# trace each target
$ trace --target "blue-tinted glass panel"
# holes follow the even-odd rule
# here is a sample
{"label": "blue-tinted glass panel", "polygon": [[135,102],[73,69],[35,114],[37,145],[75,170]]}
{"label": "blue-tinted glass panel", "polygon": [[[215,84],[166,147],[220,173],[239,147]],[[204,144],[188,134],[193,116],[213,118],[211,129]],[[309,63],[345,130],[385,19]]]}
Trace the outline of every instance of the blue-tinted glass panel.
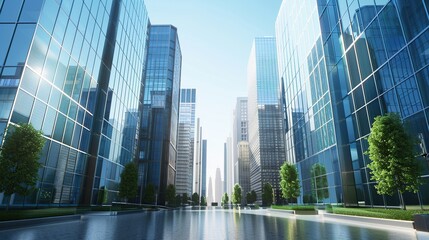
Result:
{"label": "blue-tinted glass panel", "polygon": [[31,115],[30,122],[36,130],[40,130],[42,127],[42,125],[44,117],[46,110],[46,105],[43,103],[37,100],[36,99],[33,110]]}
{"label": "blue-tinted glass panel", "polygon": [[55,139],[58,141],[61,141],[62,139],[63,134],[65,126],[66,118],[64,115],[60,114],[58,114],[55,126],[55,129],[53,137]]}
{"label": "blue-tinted glass panel", "polygon": [[20,11],[22,6],[23,0],[5,0],[2,8],[0,14],[0,21],[3,22],[17,22]]}
{"label": "blue-tinted glass panel", "polygon": [[389,62],[392,72],[393,79],[395,84],[396,84],[400,82],[404,79],[408,77],[412,74],[413,74],[413,70],[411,64],[408,53],[407,48],[405,48],[393,58]]}
{"label": "blue-tinted glass panel", "polygon": [[385,7],[379,15],[380,26],[386,48],[387,53],[389,57],[393,55],[405,45],[405,40],[402,31],[399,19],[397,14],[395,5],[390,2]]}
{"label": "blue-tinted glass panel", "polygon": [[43,0],[26,0],[22,9],[22,10],[19,21],[20,20],[22,22],[37,22],[40,12],[42,6]]}
{"label": "blue-tinted glass panel", "polygon": [[429,63],[429,29],[428,29],[421,35],[412,42],[409,46],[409,48],[414,66],[415,70],[418,70],[425,66]]}
{"label": "blue-tinted glass panel", "polygon": [[429,106],[429,67],[427,67],[425,68],[416,74],[417,82],[418,83],[421,94],[425,108]]}
{"label": "blue-tinted glass panel", "polygon": [[31,48],[30,53],[28,60],[28,65],[30,65],[37,73],[41,73],[43,68],[44,61],[49,44],[50,38],[49,36],[42,28],[38,27],[36,31],[35,37]]}
{"label": "blue-tinted glass panel", "polygon": [[405,35],[408,41],[415,37],[422,30],[429,25],[429,22],[426,13],[425,9],[421,0],[394,0],[396,6],[399,12],[404,30]]}
{"label": "blue-tinted glass panel", "polygon": [[52,134],[54,124],[56,115],[56,111],[53,109],[49,107],[48,106],[46,113],[42,128],[42,131],[46,136],[50,137]]}
{"label": "blue-tinted glass panel", "polygon": [[386,91],[393,87],[392,77],[389,66],[390,65],[386,64],[378,71],[375,73],[374,74],[375,80],[377,85],[378,93],[381,94]]}
{"label": "blue-tinted glass panel", "polygon": [[28,123],[28,121],[33,104],[34,100],[35,99],[28,94],[20,90],[18,95],[17,98],[12,116],[11,121],[17,123]]}
{"label": "blue-tinted glass panel", "polygon": [[396,87],[397,92],[402,112],[402,116],[406,117],[422,109],[422,105],[420,99],[420,95],[418,91],[416,82],[414,77],[411,77]]}
{"label": "blue-tinted glass panel", "polygon": [[10,48],[6,63],[6,65],[11,66],[23,66],[28,53],[28,51],[33,35],[35,25],[31,24],[18,24],[14,36],[12,44]]}
{"label": "blue-tinted glass panel", "polygon": [[40,17],[40,21],[39,21],[46,30],[50,33],[52,33],[54,25],[55,24],[59,8],[59,6],[56,0],[45,0],[44,6],[43,6]]}
{"label": "blue-tinted glass panel", "polygon": [[395,91],[395,89],[392,89],[381,96],[380,101],[381,107],[383,111],[383,114],[390,112],[395,113],[400,113],[400,110],[398,102]]}
{"label": "blue-tinted glass panel", "polygon": [[368,46],[369,51],[371,59],[371,62],[373,69],[376,69],[382,65],[386,60],[387,59],[385,49],[383,42],[383,38],[381,33],[380,26],[378,19],[375,19],[369,26],[365,31],[365,36],[367,40]]}
{"label": "blue-tinted glass panel", "polygon": [[27,68],[26,67],[24,74],[22,78],[21,87],[23,89],[34,95],[35,95],[39,82],[40,76],[32,71],[31,69]]}
{"label": "blue-tinted glass panel", "polygon": [[8,51],[9,49],[10,42],[12,38],[15,26],[14,24],[0,24],[0,32],[2,36],[2,40],[0,43],[0,65],[3,65],[4,62]]}

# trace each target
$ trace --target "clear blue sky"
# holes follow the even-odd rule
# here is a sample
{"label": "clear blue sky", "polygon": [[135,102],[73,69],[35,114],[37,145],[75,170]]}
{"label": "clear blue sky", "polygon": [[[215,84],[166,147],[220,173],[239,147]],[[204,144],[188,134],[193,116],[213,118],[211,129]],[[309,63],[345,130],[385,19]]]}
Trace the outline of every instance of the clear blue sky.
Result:
{"label": "clear blue sky", "polygon": [[207,182],[210,175],[214,179],[216,168],[220,167],[223,175],[223,145],[232,128],[232,113],[237,97],[247,96],[247,65],[253,38],[259,36],[273,36],[275,20],[282,0],[145,0],[150,19],[152,24],[171,24],[177,27],[183,56],[182,69],[182,88],[197,88],[197,117],[200,117],[203,127],[203,138],[208,140],[208,153]]}

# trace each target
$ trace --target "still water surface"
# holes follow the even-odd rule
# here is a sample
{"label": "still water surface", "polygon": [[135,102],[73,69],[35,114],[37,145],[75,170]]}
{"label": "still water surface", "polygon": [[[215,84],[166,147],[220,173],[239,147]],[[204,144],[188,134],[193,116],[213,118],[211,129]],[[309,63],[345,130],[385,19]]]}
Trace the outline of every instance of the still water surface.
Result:
{"label": "still water surface", "polygon": [[411,230],[402,230],[394,228],[385,229],[379,228],[348,225],[340,222],[326,222],[319,216],[308,216],[298,217],[283,215],[287,217],[277,217],[268,210],[250,210],[244,211],[215,209],[202,211],[181,210],[148,212],[115,216],[103,215],[85,215],[83,220],[45,225],[4,231],[0,231],[0,239],[28,240],[37,239],[98,239],[102,240],[117,239],[229,239],[267,239],[271,240],[280,239],[406,239],[429,239],[429,234],[417,234]]}

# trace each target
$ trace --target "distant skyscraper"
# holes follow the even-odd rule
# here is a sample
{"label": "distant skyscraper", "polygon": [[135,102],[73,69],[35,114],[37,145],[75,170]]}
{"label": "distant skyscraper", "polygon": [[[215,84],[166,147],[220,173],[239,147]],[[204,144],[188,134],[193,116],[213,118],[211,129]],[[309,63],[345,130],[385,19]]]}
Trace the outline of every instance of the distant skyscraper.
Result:
{"label": "distant skyscraper", "polygon": [[158,204],[165,205],[165,192],[167,185],[175,183],[177,150],[176,149],[177,141],[179,106],[179,95],[181,76],[181,63],[182,57],[176,27],[169,25],[153,25],[150,30],[148,54],[147,58],[146,81],[144,88],[144,99],[143,103],[140,139],[139,168],[139,173],[142,180],[143,191],[149,183],[155,186]]}
{"label": "distant skyscraper", "polygon": [[207,198],[207,205],[210,206],[212,202],[214,202],[213,192],[212,179],[213,178],[209,177],[208,187]]}
{"label": "distant skyscraper", "polygon": [[207,180],[206,182],[207,162],[207,140],[202,140],[202,161],[201,167],[202,165],[201,186],[201,196],[207,197],[206,188]]}
{"label": "distant skyscraper", "polygon": [[196,136],[195,147],[194,164],[193,162],[194,168],[194,173],[193,182],[194,180],[193,193],[197,192],[196,193],[200,196],[201,196],[201,187],[202,167],[202,128],[200,125],[200,120],[198,117],[197,122],[197,131]]}
{"label": "distant skyscraper", "polygon": [[272,186],[278,202],[280,195],[279,180],[280,182],[279,169],[285,160],[285,152],[284,139],[283,120],[280,102],[280,89],[277,68],[276,42],[274,37],[259,37],[254,39],[248,66],[248,84],[249,88],[248,97],[249,131],[250,163],[250,173],[251,189],[256,191],[259,200],[261,196],[262,185],[269,182]]}
{"label": "distant skyscraper", "polygon": [[179,116],[178,141],[177,152],[176,175],[176,190],[177,194],[187,193],[189,197],[192,195],[194,158],[195,132],[195,118],[196,96],[196,89],[181,89]]}
{"label": "distant skyscraper", "polygon": [[[100,0],[86,1],[74,1],[30,0],[22,1],[0,0],[0,132],[3,139],[6,127],[24,123],[31,123],[37,130],[41,130],[46,140],[40,159],[41,164],[36,189],[25,197],[15,196],[11,204],[20,206],[85,205],[109,203],[117,198],[118,186],[124,165],[135,158],[137,124],[140,120],[137,113],[144,79],[146,41],[148,33],[149,19],[144,4],[136,4],[132,1],[104,1]],[[101,189],[108,192],[107,199],[97,198]],[[0,203],[5,202],[0,192]],[[139,29],[128,35],[130,29]]]}
{"label": "distant skyscraper", "polygon": [[232,139],[231,137],[227,137],[226,142],[224,145],[224,178],[223,191],[227,193],[228,193],[229,196],[232,192],[232,191],[234,184],[234,173],[233,152]]}
{"label": "distant skyscraper", "polygon": [[221,173],[220,168],[218,168],[216,169],[215,186],[215,203],[216,201],[219,205],[221,203],[222,195],[223,195],[222,186]]}
{"label": "distant skyscraper", "polygon": [[232,139],[233,159],[232,161],[234,165],[234,183],[232,184],[238,183],[242,188],[243,196],[250,191],[250,173],[249,160],[248,133],[248,103],[247,98],[242,97],[237,99],[236,107],[233,112],[233,133]]}

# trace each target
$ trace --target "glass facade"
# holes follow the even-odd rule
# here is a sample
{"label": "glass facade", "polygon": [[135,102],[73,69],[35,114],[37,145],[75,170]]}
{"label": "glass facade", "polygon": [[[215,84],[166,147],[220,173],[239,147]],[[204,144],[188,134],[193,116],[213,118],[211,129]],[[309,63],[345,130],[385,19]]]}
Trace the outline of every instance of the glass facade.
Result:
{"label": "glass facade", "polygon": [[[144,65],[148,24],[148,17],[144,4],[137,0],[121,1],[116,0],[104,1],[14,0],[0,1],[0,31],[2,38],[0,45],[0,131],[4,132],[5,126],[23,123],[30,123],[44,134],[46,141],[40,160],[39,180],[35,190],[27,197],[14,196],[13,205],[69,205],[106,203],[116,200],[119,180],[123,165],[133,160],[136,147],[137,124],[139,120],[138,110],[143,80]],[[102,198],[97,195],[101,190],[105,193]]]}
{"label": "glass facade", "polygon": [[271,184],[273,188],[277,203],[280,199],[280,192],[279,181],[280,183],[279,169],[285,158],[285,149],[283,129],[283,120],[281,112],[280,89],[278,78],[276,46],[276,41],[274,37],[260,37],[255,39],[251,52],[248,67],[248,119],[249,123],[248,127],[249,135],[250,161],[250,179],[251,189],[256,191],[259,201],[261,196],[262,186],[267,182]]}
{"label": "glass facade", "polygon": [[175,183],[176,172],[177,142],[179,115],[179,105],[181,66],[182,57],[176,27],[169,25],[152,25],[150,29],[147,59],[146,78],[144,89],[144,93],[143,108],[141,113],[139,159],[139,171],[142,194],[147,184],[152,184],[156,188],[158,204],[165,205],[165,192],[167,185]]}
{"label": "glass facade", "polygon": [[207,180],[207,140],[202,140],[202,154],[201,159],[202,164],[201,165],[202,169],[201,184],[201,193],[200,197],[204,197],[207,198],[207,186],[206,188],[207,183],[206,178]]}
{"label": "glass facade", "polygon": [[[426,153],[425,145],[429,142],[426,91],[429,80],[426,73],[428,58],[425,53],[429,47],[426,34],[429,24],[427,1],[385,0],[332,0],[299,2],[284,0],[276,22],[277,49],[279,54],[279,70],[284,90],[285,128],[287,160],[297,164],[303,187],[300,202],[344,203],[348,205],[385,205],[394,206],[399,204],[398,196],[381,196],[377,194],[367,166],[370,160],[364,153],[368,148],[367,137],[375,117],[388,112],[396,112],[402,117],[409,132],[422,142],[417,152]],[[415,194],[406,193],[404,201],[408,204],[419,204],[419,197]],[[426,184],[421,187],[420,198],[425,205],[429,202]],[[426,158],[418,157],[424,167],[424,179],[428,172]],[[315,184],[321,178],[327,179],[327,184],[323,185]],[[314,171],[321,168],[325,171]]]}
{"label": "glass facade", "polygon": [[195,132],[195,118],[196,96],[196,89],[181,89],[179,115],[178,137],[177,150],[176,175],[175,185],[176,187],[176,193],[181,195],[184,193],[191,197],[192,193],[193,168],[194,158]]}

